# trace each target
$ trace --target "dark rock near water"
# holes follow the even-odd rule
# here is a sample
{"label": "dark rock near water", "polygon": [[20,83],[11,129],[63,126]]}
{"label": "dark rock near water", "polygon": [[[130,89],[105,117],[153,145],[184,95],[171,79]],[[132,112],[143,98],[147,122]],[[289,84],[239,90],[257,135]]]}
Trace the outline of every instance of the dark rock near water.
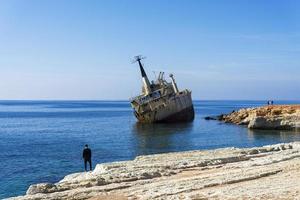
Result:
{"label": "dark rock near water", "polygon": [[203,119],[208,120],[217,120],[222,121],[223,120],[223,116],[224,116],[222,113],[221,115],[213,116],[208,116]]}
{"label": "dark rock near water", "polygon": [[217,117],[209,116],[208,116],[203,119],[207,120],[217,120]]}

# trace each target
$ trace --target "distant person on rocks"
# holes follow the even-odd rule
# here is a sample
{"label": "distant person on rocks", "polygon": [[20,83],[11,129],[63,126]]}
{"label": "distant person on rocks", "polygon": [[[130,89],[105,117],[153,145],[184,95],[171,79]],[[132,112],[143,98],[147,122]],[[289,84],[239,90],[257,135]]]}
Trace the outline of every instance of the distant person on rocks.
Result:
{"label": "distant person on rocks", "polygon": [[91,172],[92,170],[92,165],[91,158],[92,154],[91,150],[86,143],[84,150],[83,151],[83,157],[84,161],[85,171],[87,171],[87,162],[89,162]]}

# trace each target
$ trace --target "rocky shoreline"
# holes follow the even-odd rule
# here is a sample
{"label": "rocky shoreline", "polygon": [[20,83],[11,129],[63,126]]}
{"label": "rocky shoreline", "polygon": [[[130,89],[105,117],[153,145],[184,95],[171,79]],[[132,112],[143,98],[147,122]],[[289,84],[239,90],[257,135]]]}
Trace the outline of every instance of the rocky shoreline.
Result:
{"label": "rocky shoreline", "polygon": [[266,106],[254,108],[241,109],[237,111],[234,111],[228,114],[223,114],[219,116],[215,117],[207,117],[204,119],[210,120],[215,119],[213,120],[218,120],[222,121],[226,123],[232,123],[240,125],[246,125],[250,129],[266,129],[289,130],[295,130],[300,129],[300,105],[269,105],[271,106]]}
{"label": "rocky shoreline", "polygon": [[300,182],[300,142],[292,142],[294,143],[279,144],[260,147],[248,148],[225,148],[213,150],[199,151],[193,151],[174,153],[140,156],[133,160],[128,161],[98,164],[94,171],[70,174],[56,184],[47,183],[43,183],[30,186],[25,196],[9,198],[16,200],[59,199],[88,199],[95,200],[99,199],[103,200],[114,199],[167,199],[295,199],[300,198],[300,188],[298,183]]}

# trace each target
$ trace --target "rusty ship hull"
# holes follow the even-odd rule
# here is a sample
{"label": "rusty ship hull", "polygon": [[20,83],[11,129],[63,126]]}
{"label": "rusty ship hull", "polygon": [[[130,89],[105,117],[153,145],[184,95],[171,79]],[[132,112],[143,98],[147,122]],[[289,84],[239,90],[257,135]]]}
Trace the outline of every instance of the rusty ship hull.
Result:
{"label": "rusty ship hull", "polygon": [[168,99],[162,98],[152,103],[150,102],[148,107],[142,110],[137,107],[134,113],[139,122],[148,123],[164,123],[185,122],[189,122],[194,120],[194,109],[191,97],[191,92],[187,91],[182,92],[182,93]]}

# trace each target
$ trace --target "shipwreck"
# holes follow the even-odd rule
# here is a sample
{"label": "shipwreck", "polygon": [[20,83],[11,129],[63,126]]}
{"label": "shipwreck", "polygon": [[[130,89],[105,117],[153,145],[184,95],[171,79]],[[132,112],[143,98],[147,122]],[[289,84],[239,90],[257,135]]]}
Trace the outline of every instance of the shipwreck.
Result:
{"label": "shipwreck", "polygon": [[143,82],[142,94],[131,99],[131,105],[134,110],[134,114],[139,122],[148,123],[154,123],[185,122],[189,122],[194,120],[194,109],[191,95],[191,91],[187,89],[180,91],[178,88],[173,75],[171,73],[169,76],[172,82],[167,82],[164,78],[164,72],[160,72],[156,80],[150,82],[145,71],[141,61],[144,58],[140,56],[136,56],[134,62],[138,62]]}

